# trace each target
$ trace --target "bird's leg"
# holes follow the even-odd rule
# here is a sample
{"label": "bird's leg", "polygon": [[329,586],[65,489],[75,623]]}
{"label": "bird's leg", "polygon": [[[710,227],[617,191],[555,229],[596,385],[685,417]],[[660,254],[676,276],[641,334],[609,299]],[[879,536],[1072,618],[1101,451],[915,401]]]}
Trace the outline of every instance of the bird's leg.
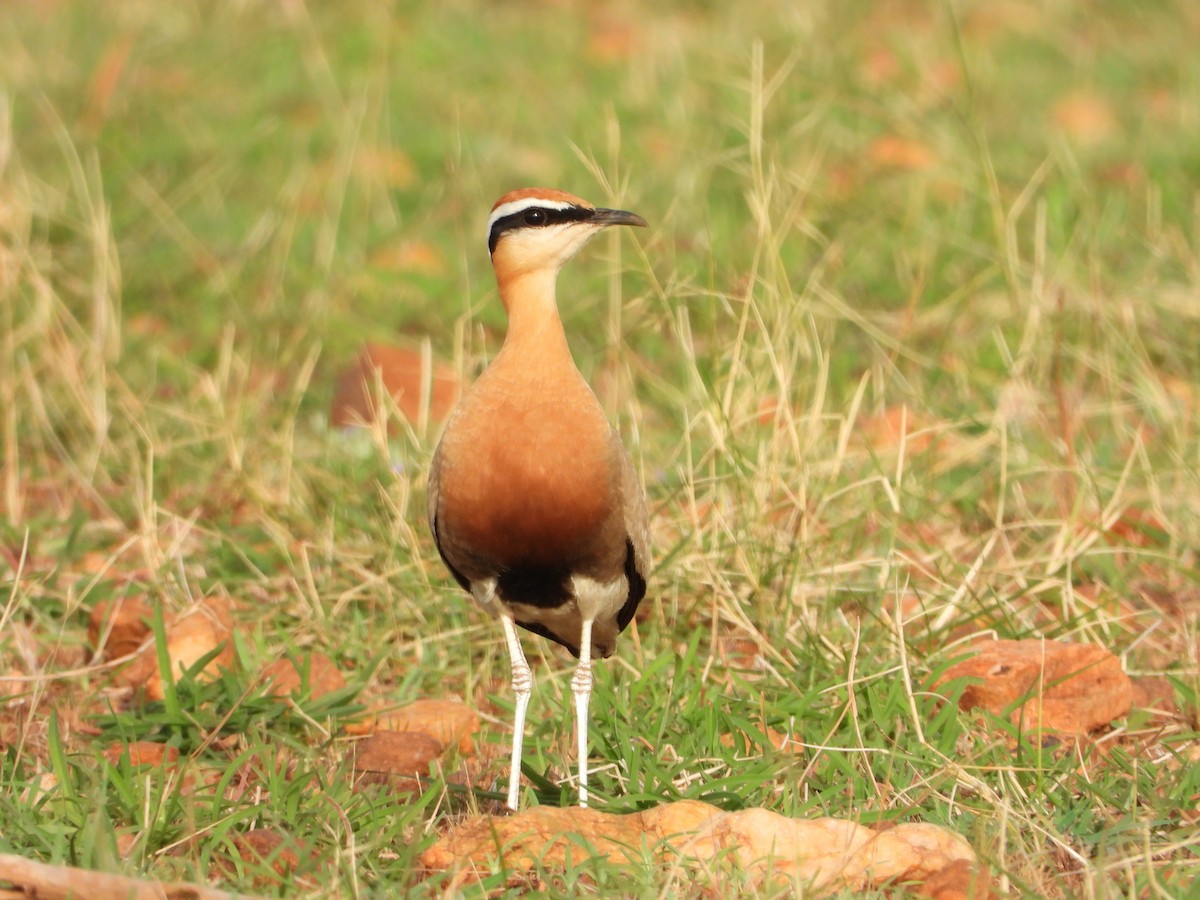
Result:
{"label": "bird's leg", "polygon": [[505,631],[512,672],[512,686],[515,697],[514,729],[512,747],[512,754],[507,801],[507,808],[516,812],[518,805],[522,750],[526,714],[532,690],[532,674],[521,647],[513,618],[501,612],[500,619]]}
{"label": "bird's leg", "polygon": [[579,661],[571,685],[575,700],[577,727],[579,776],[578,780],[579,804],[582,809],[588,806],[587,768],[588,760],[588,706],[593,683],[591,667],[591,642],[592,620],[586,619],[582,622],[579,651]]}

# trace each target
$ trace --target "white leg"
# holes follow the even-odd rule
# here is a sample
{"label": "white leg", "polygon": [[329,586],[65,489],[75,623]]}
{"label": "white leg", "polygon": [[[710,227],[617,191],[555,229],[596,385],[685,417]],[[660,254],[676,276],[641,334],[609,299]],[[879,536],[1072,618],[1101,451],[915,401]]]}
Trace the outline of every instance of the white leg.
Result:
{"label": "white leg", "polygon": [[512,672],[512,686],[515,697],[514,729],[507,806],[512,811],[517,811],[520,778],[523,737],[526,715],[532,688],[532,675],[521,647],[517,633],[515,623],[511,616],[501,613],[500,619],[505,631]]}
{"label": "white leg", "polygon": [[579,652],[579,661],[571,685],[575,700],[577,727],[579,776],[578,780],[579,804],[582,809],[588,806],[587,768],[588,758],[588,706],[593,683],[591,668],[591,641],[592,619],[582,621]]}

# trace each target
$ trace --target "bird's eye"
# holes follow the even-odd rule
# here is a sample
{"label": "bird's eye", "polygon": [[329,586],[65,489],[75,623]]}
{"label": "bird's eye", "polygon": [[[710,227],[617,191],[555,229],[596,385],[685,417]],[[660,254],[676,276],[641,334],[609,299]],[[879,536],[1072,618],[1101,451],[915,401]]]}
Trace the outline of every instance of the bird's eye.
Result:
{"label": "bird's eye", "polygon": [[526,225],[533,226],[540,226],[546,224],[547,220],[547,215],[545,211],[541,209],[534,208],[526,211],[524,215],[524,221]]}

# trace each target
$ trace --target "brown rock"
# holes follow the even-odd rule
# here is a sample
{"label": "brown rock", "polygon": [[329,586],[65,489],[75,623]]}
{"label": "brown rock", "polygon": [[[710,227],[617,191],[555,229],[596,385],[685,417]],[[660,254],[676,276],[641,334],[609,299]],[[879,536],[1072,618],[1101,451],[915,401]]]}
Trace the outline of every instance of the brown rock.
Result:
{"label": "brown rock", "polygon": [[331,412],[331,423],[337,427],[368,424],[376,420],[383,411],[379,405],[377,379],[408,422],[414,425],[420,424],[422,409],[428,394],[428,422],[443,422],[457,401],[461,391],[461,383],[455,372],[448,366],[435,360],[426,361],[419,350],[369,343],[360,351],[353,364],[338,375]]}
{"label": "brown rock", "polygon": [[[315,698],[345,688],[345,678],[330,658],[319,652],[312,652],[307,658],[309,696]],[[291,658],[282,658],[271,663],[263,670],[262,679],[268,683],[271,694],[277,696],[287,696],[299,692],[303,681],[301,672]]]}
{"label": "brown rock", "polygon": [[931,825],[909,823],[879,832],[848,821],[831,819],[795,820],[761,808],[728,813],[697,801],[681,801],[637,813],[619,816],[590,809],[540,807],[507,817],[477,817],[463,822],[422,854],[422,864],[433,870],[457,869],[465,880],[488,870],[498,855],[503,867],[522,871],[539,865],[559,865],[582,858],[581,838],[598,854],[615,863],[640,863],[648,847],[665,860],[677,856],[708,863],[731,857],[756,878],[775,876],[803,880],[818,888],[830,885],[860,890],[898,880],[921,881],[958,860],[974,861],[974,855],[960,836]]}
{"label": "brown rock", "polygon": [[88,634],[89,644],[98,658],[115,659],[135,652],[151,631],[153,608],[143,596],[127,596],[108,601],[102,601],[94,606],[89,617]]}
{"label": "brown rock", "polygon": [[359,784],[389,784],[397,791],[414,792],[420,790],[421,782],[428,777],[431,763],[443,753],[443,745],[427,734],[416,732],[382,731],[373,734],[355,747],[354,769]]}
{"label": "brown rock", "polygon": [[970,647],[971,657],[950,667],[939,679],[935,687],[962,676],[978,680],[966,688],[959,702],[961,709],[984,708],[998,715],[1007,715],[1028,730],[1085,734],[1129,713],[1132,700],[1132,687],[1117,658],[1107,650],[1098,646],[1031,639],[1017,640],[980,641]]}

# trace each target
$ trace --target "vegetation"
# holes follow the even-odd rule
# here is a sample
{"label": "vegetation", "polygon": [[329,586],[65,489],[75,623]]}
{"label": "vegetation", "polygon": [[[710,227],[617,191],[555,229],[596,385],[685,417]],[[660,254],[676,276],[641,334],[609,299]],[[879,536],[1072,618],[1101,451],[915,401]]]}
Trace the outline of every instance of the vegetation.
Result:
{"label": "vegetation", "polygon": [[[241,2],[182,4],[25,0],[0,11],[0,852],[50,862],[304,897],[446,890],[415,858],[465,812],[488,809],[503,781],[511,702],[502,633],[450,581],[424,524],[424,477],[437,423],[346,433],[328,426],[335,376],[366,340],[424,346],[472,378],[504,331],[481,233],[489,204],[506,189],[542,183],[640,212],[652,228],[603,238],[562,276],[563,314],[577,359],[639,458],[655,518],[651,612],[598,670],[592,736],[595,806],[622,812],[682,797],[803,816],[942,823],[969,839],[1003,890],[1040,896],[1179,896],[1197,881],[1200,456],[1200,8],[1181,0],[1133,3],[762,4]],[[1172,712],[1143,711],[1080,740],[1038,740],[1000,716],[963,712],[932,682],[978,634],[1099,643],[1120,656],[1128,673],[1169,678]],[[88,615],[98,602],[144,596],[170,615],[211,594],[232,599],[237,667],[209,684],[184,676],[158,704],[132,697],[90,653]],[[419,794],[354,786],[348,726],[369,706],[456,697],[484,713],[479,755],[450,758]],[[524,804],[573,803],[569,658],[529,638],[535,684]],[[484,886],[560,894],[710,890],[650,864],[490,876]],[[331,656],[350,687],[295,704],[268,696],[257,676],[268,662],[316,650]],[[236,836],[255,827],[281,831],[313,852],[281,877],[235,853]],[[143,769],[105,751],[138,740],[166,741],[187,757],[183,769]]]}

